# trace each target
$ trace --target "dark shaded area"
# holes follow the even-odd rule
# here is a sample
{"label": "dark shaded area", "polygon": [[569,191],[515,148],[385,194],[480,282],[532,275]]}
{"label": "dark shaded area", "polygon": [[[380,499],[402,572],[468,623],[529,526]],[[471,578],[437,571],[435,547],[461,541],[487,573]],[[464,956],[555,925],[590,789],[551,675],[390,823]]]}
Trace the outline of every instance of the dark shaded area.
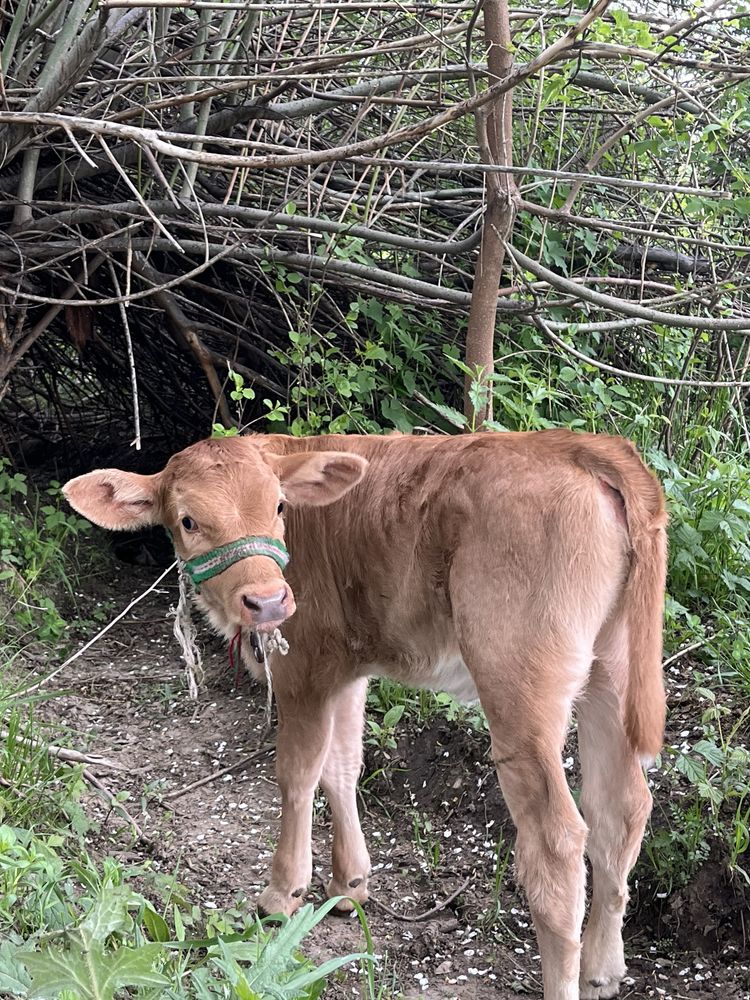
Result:
{"label": "dark shaded area", "polygon": [[707,956],[719,954],[742,956],[748,952],[748,914],[750,910],[750,888],[738,877],[733,880],[719,859],[713,856],[702,864],[691,882],[683,888],[677,890],[664,900],[646,900],[641,912],[642,919],[655,936],[672,938],[678,948],[695,954]]}
{"label": "dark shaded area", "polygon": [[[143,472],[157,471],[169,455],[210,432],[217,408],[204,374],[182,328],[148,299],[131,303],[127,311],[127,332],[118,305],[62,309],[11,372],[0,410],[0,440],[3,451],[23,470],[44,478],[64,478],[95,467],[111,465]],[[215,367],[220,384],[227,379],[227,358],[253,379],[284,379],[284,385],[274,382],[276,399],[285,394],[284,372],[264,350],[269,342],[262,337],[265,328],[279,329],[279,319],[270,304],[264,306],[239,288],[232,292],[222,284],[232,284],[232,273],[217,271],[193,284],[188,331],[197,330],[206,349],[216,356]],[[108,268],[100,268],[89,280],[102,298],[116,294]],[[24,324],[32,330],[45,320],[46,306],[27,307]],[[141,437],[140,453],[132,445],[135,435],[133,372],[136,380]],[[61,294],[50,275],[49,295]],[[170,262],[164,258],[164,279],[168,281]],[[132,345],[132,364],[129,356],[128,331]]]}
{"label": "dark shaded area", "polygon": [[627,267],[630,272],[637,273],[643,268],[647,274],[656,271],[671,272],[687,275],[703,275],[710,272],[711,262],[708,258],[696,252],[693,256],[677,251],[655,246],[644,247],[635,243],[616,247],[613,253],[613,259]]}

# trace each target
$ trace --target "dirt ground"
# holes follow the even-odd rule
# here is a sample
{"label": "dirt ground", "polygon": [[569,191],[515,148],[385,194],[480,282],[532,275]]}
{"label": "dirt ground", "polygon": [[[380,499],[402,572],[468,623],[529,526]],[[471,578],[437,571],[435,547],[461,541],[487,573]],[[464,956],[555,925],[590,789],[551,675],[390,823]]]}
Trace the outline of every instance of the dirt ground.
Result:
{"label": "dirt ground", "polygon": [[[97,813],[110,837],[96,837],[91,846],[132,864],[149,857],[162,872],[175,872],[203,908],[251,904],[263,886],[278,829],[280,800],[274,777],[273,751],[262,740],[264,691],[244,675],[237,690],[224,649],[214,640],[207,641],[208,686],[198,703],[189,701],[168,610],[177,600],[174,576],[145,599],[95,647],[69,667],[59,682],[69,693],[50,703],[51,712],[74,733],[79,746],[117,761],[124,770],[97,772],[111,791],[129,791],[128,808],[142,828],[145,841],[133,842],[116,816],[105,817],[101,800],[93,797],[86,807]],[[368,747],[360,808],[373,862],[372,897],[366,908],[376,948],[382,958],[378,975],[387,996],[487,999],[541,996],[540,965],[526,907],[513,882],[510,829],[489,758],[486,737],[468,726],[437,719],[421,729],[405,721],[399,726],[397,750]],[[677,1000],[716,997],[750,1000],[750,954],[741,938],[713,934],[693,913],[709,912],[706,895],[721,899],[712,885],[695,888],[693,906],[688,895],[660,902],[642,898],[636,883],[627,927],[629,974],[621,997]],[[355,919],[328,917],[305,946],[316,961],[363,948],[362,932]],[[158,571],[117,564],[104,585],[89,581],[93,593],[80,598],[112,601],[117,611],[158,576]],[[329,872],[330,827],[323,799],[315,804],[314,844],[315,872],[311,898],[321,900]],[[684,941],[696,930],[706,953],[678,951],[664,930],[679,924]],[[359,996],[356,970],[327,989],[326,997]],[[495,885],[497,860],[511,862]],[[204,778],[211,779],[190,790],[185,787]],[[441,905],[461,887],[461,893],[446,906]]]}

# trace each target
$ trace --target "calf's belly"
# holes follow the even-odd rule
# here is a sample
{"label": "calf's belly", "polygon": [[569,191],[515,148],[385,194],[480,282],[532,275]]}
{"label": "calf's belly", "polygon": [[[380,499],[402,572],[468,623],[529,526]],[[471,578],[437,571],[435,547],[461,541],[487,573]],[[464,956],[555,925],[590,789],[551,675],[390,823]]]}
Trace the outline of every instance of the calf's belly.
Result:
{"label": "calf's belly", "polygon": [[371,676],[387,676],[411,686],[447,693],[460,702],[467,703],[477,701],[479,696],[472,677],[460,654],[456,652],[443,654],[424,665],[407,670],[393,664],[367,664],[366,673]]}
{"label": "calf's belly", "polygon": [[476,687],[465,663],[459,654],[441,656],[433,665],[431,674],[420,682],[419,686],[423,686],[433,690],[446,692],[459,701],[465,703],[479,700]]}

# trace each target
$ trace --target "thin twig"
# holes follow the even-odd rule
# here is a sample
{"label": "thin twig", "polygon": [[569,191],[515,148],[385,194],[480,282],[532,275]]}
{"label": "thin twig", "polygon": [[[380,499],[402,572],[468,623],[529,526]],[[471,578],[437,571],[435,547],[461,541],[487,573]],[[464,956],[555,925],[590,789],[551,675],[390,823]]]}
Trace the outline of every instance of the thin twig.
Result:
{"label": "thin twig", "polygon": [[178,252],[182,253],[183,250],[180,244],[158,218],[154,213],[150,211],[137,188],[130,179],[125,171],[113,155],[103,136],[99,135],[99,142],[111,164],[126,185],[136,197],[144,210],[153,222],[169,241]]}
{"label": "thin twig", "polygon": [[86,781],[99,791],[108,802],[113,811],[121,813],[123,817],[130,825],[138,840],[143,840],[147,839],[144,834],[138,823],[122,803],[93,773],[85,768],[82,773]]}
{"label": "thin twig", "polygon": [[174,800],[196,789],[214,781],[233,771],[240,769],[255,760],[268,755],[275,750],[275,743],[269,742],[264,744],[259,748],[231,765],[210,774],[179,789],[172,791],[161,796],[161,800]]}
{"label": "thin twig", "polygon": [[708,638],[704,638],[681,649],[663,661],[662,665],[662,669],[665,669],[673,663],[682,658],[691,652],[704,646],[711,640]]}
{"label": "thin twig", "polygon": [[[141,448],[140,413],[138,391],[138,385],[132,339],[126,305],[121,298],[118,304],[124,331],[126,342],[132,394],[135,437],[132,443],[138,452]],[[116,293],[121,297],[122,293],[116,271],[110,259],[109,264],[110,273]]]}
{"label": "thin twig", "polygon": [[372,903],[395,919],[405,922],[422,922],[430,919],[445,909],[459,896],[469,887],[474,876],[470,875],[456,890],[444,900],[425,912],[414,915],[401,914],[393,910],[373,897],[369,897]]}
{"label": "thin twig", "polygon": [[[0,366],[0,382],[4,381],[7,376],[42,335],[58,315],[63,307],[74,301],[74,297],[84,276],[84,268],[90,277],[104,262],[106,258],[99,253],[90,263],[84,256],[84,265],[80,268],[76,277],[63,294],[62,298],[52,301],[50,307],[8,357],[2,359]],[[11,302],[16,292],[10,288]],[[86,304],[91,305],[91,300],[83,300]],[[44,299],[45,305],[50,300]]]}

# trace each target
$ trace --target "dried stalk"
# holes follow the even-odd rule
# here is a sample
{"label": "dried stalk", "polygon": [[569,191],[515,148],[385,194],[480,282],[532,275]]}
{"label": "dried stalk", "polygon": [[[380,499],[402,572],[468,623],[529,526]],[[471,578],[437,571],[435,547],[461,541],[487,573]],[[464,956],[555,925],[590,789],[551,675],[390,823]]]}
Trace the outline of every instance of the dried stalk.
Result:
{"label": "dried stalk", "polygon": [[[486,204],[479,255],[477,260],[466,336],[465,361],[470,372],[465,375],[464,398],[464,411],[470,427],[480,426],[492,416],[492,394],[487,390],[479,402],[473,398],[472,389],[475,381],[484,382],[492,375],[494,368],[494,339],[501,271],[505,257],[505,242],[512,230],[516,210],[517,192],[512,172],[486,174]],[[479,110],[475,116],[479,149],[484,163],[510,168],[513,160],[512,139],[512,91],[508,91],[497,98],[488,108]],[[508,0],[484,0],[483,6],[490,81],[502,80],[510,76],[513,66]]]}
{"label": "dried stalk", "polygon": [[[495,309],[501,309],[512,339],[536,312],[559,340],[573,321],[582,335],[598,331],[627,358],[610,365],[612,376],[640,366],[628,330],[650,339],[653,323],[728,334],[697,347],[689,370],[699,384],[720,380],[719,366],[743,382],[747,358],[745,337],[748,310],[747,233],[728,199],[737,195],[744,137],[727,131],[721,139],[737,154],[714,172],[688,148],[679,186],[659,158],[632,157],[628,142],[658,132],[654,121],[680,120],[698,144],[703,127],[725,117],[735,88],[750,75],[743,32],[701,11],[673,26],[657,15],[639,14],[656,34],[677,29],[680,42],[644,47],[585,37],[586,27],[607,11],[603,0],[569,28],[566,8],[550,3],[507,11],[501,1],[421,4],[400,1],[230,4],[200,1],[188,12],[164,3],[111,3],[94,11],[84,0],[17,0],[13,13],[0,13],[3,40],[0,131],[11,153],[0,178],[5,239],[0,245],[0,375],[4,375],[4,435],[49,442],[49,427],[76,428],[86,443],[115,432],[132,438],[133,394],[121,390],[137,381],[144,435],[156,428],[173,445],[207,426],[223,396],[219,382],[227,359],[254,386],[283,403],[297,374],[278,359],[296,325],[335,336],[347,357],[361,349],[372,330],[346,322],[349,305],[369,296],[442,312],[426,347],[437,358],[472,304],[468,359],[490,371]],[[507,191],[519,207],[512,240],[533,266],[533,281],[498,282],[510,213],[503,211]],[[568,260],[553,269],[539,244],[537,220],[562,236]],[[90,335],[74,350],[61,306],[91,312]],[[637,262],[659,270],[641,282],[619,271],[632,244],[645,247]],[[517,147],[535,144],[533,161],[515,166],[509,147],[511,96]],[[698,256],[707,261],[681,284],[669,263]],[[692,198],[706,203],[705,221],[688,207]],[[293,273],[297,295],[282,290],[286,273]],[[510,38],[518,64],[502,61]],[[571,192],[552,204],[549,188]],[[446,390],[457,389],[459,378],[445,374]],[[100,235],[108,219],[124,228]],[[554,82],[565,83],[557,98],[547,96]],[[475,10],[476,42],[466,18]],[[497,14],[506,14],[501,43]]]}

